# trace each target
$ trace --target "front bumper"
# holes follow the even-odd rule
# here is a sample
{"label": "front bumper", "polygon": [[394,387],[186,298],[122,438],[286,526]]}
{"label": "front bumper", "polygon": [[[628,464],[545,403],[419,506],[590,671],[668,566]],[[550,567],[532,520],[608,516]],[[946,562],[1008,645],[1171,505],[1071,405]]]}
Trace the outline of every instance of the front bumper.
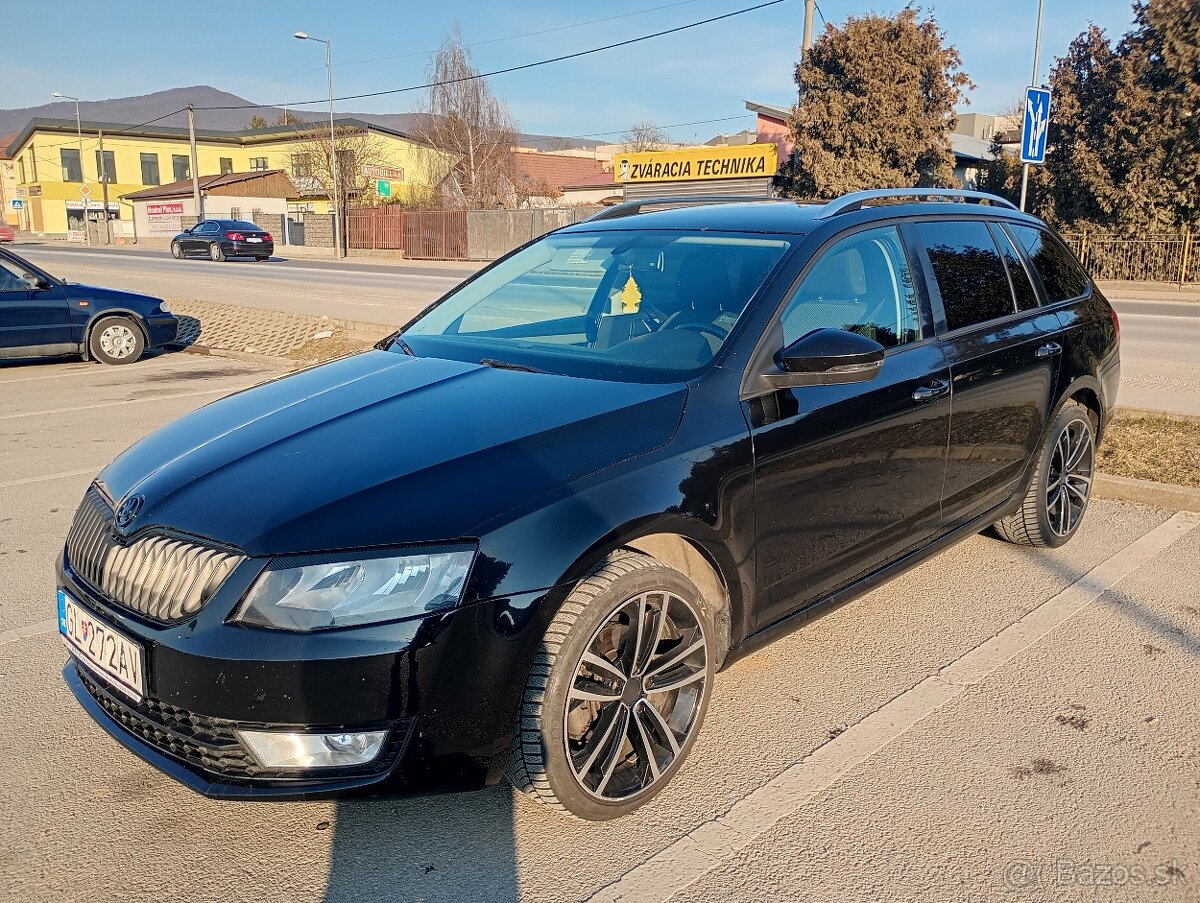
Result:
{"label": "front bumper", "polygon": [[166,315],[147,317],[147,324],[148,338],[147,347],[158,347],[172,343],[178,338],[179,328],[179,319],[172,315]]}
{"label": "front bumper", "polygon": [[[240,569],[195,617],[173,626],[156,625],[100,597],[72,572],[65,559],[60,559],[59,586],[78,603],[144,646],[147,699],[133,704],[72,658],[62,673],[83,708],[121,745],[197,792],[217,798],[305,798],[358,793],[410,794],[440,790],[476,789],[501,777],[538,631],[533,622],[544,592],[482,602],[421,620],[312,634],[291,634],[238,627],[224,621],[257,572]],[[319,732],[385,729],[390,732],[382,753],[371,763],[353,768],[281,772],[262,769],[233,733],[237,729]]]}

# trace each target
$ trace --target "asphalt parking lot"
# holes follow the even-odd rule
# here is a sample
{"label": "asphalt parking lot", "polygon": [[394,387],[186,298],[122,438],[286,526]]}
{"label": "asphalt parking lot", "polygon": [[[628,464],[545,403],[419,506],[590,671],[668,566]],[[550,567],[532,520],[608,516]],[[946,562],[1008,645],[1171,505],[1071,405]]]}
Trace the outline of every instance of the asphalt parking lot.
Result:
{"label": "asphalt parking lot", "polygon": [[53,563],[86,484],[104,464],[146,432],[210,400],[277,375],[255,364],[173,353],[121,368],[62,362],[0,368],[0,897],[23,901],[60,901],[692,900],[1169,901],[1200,898],[1200,516],[1096,499],[1076,540],[1057,552],[1032,551],[978,536],[719,674],[703,735],[678,779],[649,807],[617,823],[583,824],[543,811],[501,786],[479,793],[400,800],[294,803],[218,803],[192,794],[120,748],[78,708],[59,675],[67,655],[55,633]]}

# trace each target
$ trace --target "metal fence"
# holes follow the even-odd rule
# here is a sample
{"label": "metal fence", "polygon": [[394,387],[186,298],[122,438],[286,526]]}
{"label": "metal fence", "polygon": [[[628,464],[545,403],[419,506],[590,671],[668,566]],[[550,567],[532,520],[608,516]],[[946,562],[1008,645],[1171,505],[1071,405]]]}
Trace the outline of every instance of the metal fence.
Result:
{"label": "metal fence", "polygon": [[1135,237],[1086,230],[1078,233],[1063,233],[1063,239],[1079,257],[1093,278],[1101,280],[1120,280],[1183,283],[1200,283],[1200,249],[1196,237],[1189,229],[1180,233],[1150,234]]}

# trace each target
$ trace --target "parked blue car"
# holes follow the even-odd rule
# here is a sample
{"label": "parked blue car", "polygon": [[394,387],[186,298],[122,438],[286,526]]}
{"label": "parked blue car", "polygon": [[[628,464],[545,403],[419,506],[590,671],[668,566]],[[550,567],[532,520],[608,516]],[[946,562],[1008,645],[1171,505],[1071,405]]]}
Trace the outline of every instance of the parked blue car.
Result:
{"label": "parked blue car", "polygon": [[161,299],[130,292],[64,282],[7,250],[0,250],[0,360],[76,355],[110,364],[127,364],[138,360],[147,348],[161,347],[176,340],[180,323]]}

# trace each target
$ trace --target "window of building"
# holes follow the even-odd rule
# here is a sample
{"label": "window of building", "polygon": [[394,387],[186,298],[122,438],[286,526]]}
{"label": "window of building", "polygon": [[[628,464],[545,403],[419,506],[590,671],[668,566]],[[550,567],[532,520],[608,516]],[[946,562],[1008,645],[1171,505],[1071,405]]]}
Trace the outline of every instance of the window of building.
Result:
{"label": "window of building", "polygon": [[311,156],[306,153],[291,154],[291,173],[293,178],[308,178],[312,176],[312,165]]}
{"label": "window of building", "polygon": [[83,182],[80,152],[77,148],[60,148],[60,158],[62,169],[62,178],[64,182]]}
{"label": "window of building", "polygon": [[985,221],[966,222],[921,222],[914,226],[925,246],[944,307],[948,331],[959,329],[1015,313],[1015,305],[1007,274],[996,245]]}
{"label": "window of building", "polygon": [[155,153],[140,153],[140,160],[142,184],[151,186],[161,184],[160,177],[158,155]]}
{"label": "window of building", "polygon": [[1081,296],[1086,290],[1088,277],[1069,251],[1047,233],[1034,227],[1024,226],[1008,226],[1016,239],[1024,248],[1040,278],[1049,304]]}
{"label": "window of building", "polygon": [[240,207],[231,207],[230,209],[229,218],[232,220],[239,220],[241,217],[241,212]]}
{"label": "window of building", "polygon": [[172,155],[173,181],[182,181],[190,178],[190,163],[188,155]]}
{"label": "window of building", "polygon": [[25,166],[23,158],[18,158],[18,164],[19,182],[23,184],[27,183]]}
{"label": "window of building", "polygon": [[782,324],[785,346],[820,328],[833,328],[856,332],[877,341],[886,348],[915,341],[922,338],[918,302],[907,258],[896,228],[889,226],[855,233],[837,243],[817,261],[788,303],[782,315]]}
{"label": "window of building", "polygon": [[31,147],[29,152],[30,168],[33,183],[39,181],[37,165],[37,156],[35,150]]}
{"label": "window of building", "polygon": [[219,164],[220,174],[228,174],[233,172],[233,162],[232,158],[223,157],[219,159]]}
{"label": "window of building", "polygon": [[255,172],[260,172],[268,170],[268,157],[256,157],[250,159],[250,171]]}
{"label": "window of building", "polygon": [[115,155],[113,151],[104,151],[103,156],[97,148],[96,153],[96,162],[98,177],[99,181],[112,184],[117,182],[115,162]]}

